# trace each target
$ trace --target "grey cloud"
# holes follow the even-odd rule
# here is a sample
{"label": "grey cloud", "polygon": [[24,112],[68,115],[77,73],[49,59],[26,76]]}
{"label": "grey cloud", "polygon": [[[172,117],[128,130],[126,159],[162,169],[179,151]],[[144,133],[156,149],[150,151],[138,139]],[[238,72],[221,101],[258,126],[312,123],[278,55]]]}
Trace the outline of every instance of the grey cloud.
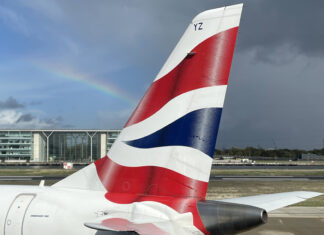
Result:
{"label": "grey cloud", "polygon": [[240,33],[238,45],[238,50],[255,50],[257,58],[269,62],[280,59],[278,57],[274,60],[268,58],[274,50],[289,45],[290,50],[312,57],[322,57],[324,54],[324,48],[323,44],[324,36],[324,31],[322,29],[324,20],[324,16],[322,10],[324,7],[324,2],[317,0],[310,1],[296,0],[288,0],[282,1],[278,0],[266,1],[268,0],[251,1],[245,1],[245,5],[240,28]]}
{"label": "grey cloud", "polygon": [[301,57],[296,58],[293,62],[284,66],[279,66],[253,61],[252,54],[243,53],[235,57],[232,68],[224,110],[219,133],[218,148],[225,146],[229,147],[233,145],[242,147],[248,145],[259,145],[265,147],[273,147],[273,139],[279,147],[300,148],[307,148],[322,147],[322,143],[324,128],[322,124],[324,119],[324,111],[321,107],[323,106],[324,94],[322,91],[324,81],[320,79],[319,74],[323,74],[324,70],[320,58],[312,59]]}
{"label": "grey cloud", "polygon": [[[200,1],[196,0],[162,1],[153,0],[149,1],[132,0],[114,1],[94,1],[90,3],[86,0],[74,1],[57,0],[51,4],[40,4],[40,0],[32,0],[27,3],[21,2],[32,9],[36,14],[49,18],[57,26],[52,28],[58,30],[64,30],[64,35],[55,31],[52,35],[62,42],[61,46],[69,48],[69,52],[78,57],[79,65],[88,69],[92,66],[109,69],[109,67],[120,67],[119,63],[110,58],[117,58],[128,64],[145,65],[149,64],[159,66],[168,55],[194,15],[204,10],[237,3],[242,1],[218,1],[210,0]],[[324,17],[322,13],[324,2],[317,0],[308,1],[300,0],[246,0],[241,22],[237,52],[255,50],[255,57],[268,63],[274,62],[279,59],[271,57],[273,51],[285,49],[313,57],[324,55],[324,48],[323,44],[324,32],[321,28]],[[64,57],[73,61],[72,55]],[[163,55],[156,59],[156,53]],[[96,61],[95,65],[88,61]],[[102,65],[99,61],[103,61],[106,65]],[[107,60],[111,63],[107,67]],[[79,58],[88,58],[83,61]],[[62,53],[67,48],[62,48]],[[294,58],[288,58],[288,62]]]}
{"label": "grey cloud", "polygon": [[52,118],[47,118],[43,119],[44,122],[50,125],[56,126],[62,122],[63,120],[63,118],[59,116],[60,117]]}
{"label": "grey cloud", "polygon": [[8,99],[4,101],[0,101],[0,110],[3,109],[1,110],[8,109],[14,109],[23,108],[26,106],[18,102],[15,98],[11,97],[8,98]]}
{"label": "grey cloud", "polygon": [[16,122],[16,123],[25,122],[29,122],[33,120],[34,119],[36,118],[32,115],[30,114],[24,114],[20,116],[20,117]]}
{"label": "grey cloud", "polygon": [[8,100],[0,101],[0,127],[3,128],[55,128],[66,124],[63,123],[63,118],[60,116],[53,118],[45,117],[47,118],[42,118],[32,115],[32,111],[26,110],[23,112],[19,111],[19,109],[27,107],[23,104],[19,103],[15,98],[9,96]]}
{"label": "grey cloud", "polygon": [[[57,0],[56,6],[64,16],[60,16],[58,21],[68,27],[72,38],[77,34],[79,41],[69,39],[80,54],[86,54],[85,59],[96,55],[96,61],[111,61],[109,66],[99,66],[102,68],[119,67],[112,58],[118,58],[125,63],[140,66],[150,65],[155,66],[155,73],[167,57],[193,16],[204,10],[237,3],[241,1],[219,1],[207,0],[203,2],[194,0],[166,1],[141,1],[137,0],[129,1],[100,1],[89,4],[85,1],[71,1]],[[257,0],[246,0],[243,12],[237,48],[238,53],[246,51],[254,51],[255,59],[268,63],[274,63],[281,64],[291,62],[295,56],[283,59],[277,56],[278,52],[287,50],[291,53],[300,54],[312,57],[324,56],[324,31],[320,30],[324,21],[324,15],[322,11],[324,7],[324,2],[316,0],[311,1],[295,0]],[[86,67],[90,67],[88,60],[80,63]],[[103,51],[105,47],[110,49]],[[157,59],[156,54],[161,55]]]}
{"label": "grey cloud", "polygon": [[42,118],[36,117],[33,115],[29,113],[24,113],[26,114],[21,114],[15,123],[15,127],[34,128],[59,128],[64,125],[63,122],[63,118],[59,116],[60,117],[52,118]]}

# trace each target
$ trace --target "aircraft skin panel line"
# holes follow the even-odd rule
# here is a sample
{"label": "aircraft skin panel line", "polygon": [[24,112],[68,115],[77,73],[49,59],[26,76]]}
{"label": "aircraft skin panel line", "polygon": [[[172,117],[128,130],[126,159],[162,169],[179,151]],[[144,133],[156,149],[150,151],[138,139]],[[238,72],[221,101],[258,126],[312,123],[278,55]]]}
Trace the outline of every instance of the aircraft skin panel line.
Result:
{"label": "aircraft skin panel line", "polygon": [[192,21],[131,116],[107,155],[50,187],[42,186],[0,186],[0,231],[0,235],[66,235],[76,234],[80,235],[137,234],[153,235],[178,234],[189,235],[236,234],[266,223],[268,211],[308,199],[321,194],[312,192],[294,192],[210,201],[206,200],[206,196],[212,163],[212,159],[221,118],[243,5],[239,4],[201,12]]}

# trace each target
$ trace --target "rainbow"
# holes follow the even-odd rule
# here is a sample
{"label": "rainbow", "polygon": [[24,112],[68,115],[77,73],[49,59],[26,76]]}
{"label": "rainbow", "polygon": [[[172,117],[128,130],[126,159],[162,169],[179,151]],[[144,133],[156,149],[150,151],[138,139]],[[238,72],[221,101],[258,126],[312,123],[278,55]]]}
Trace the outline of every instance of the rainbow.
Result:
{"label": "rainbow", "polygon": [[86,73],[81,72],[71,67],[66,66],[62,65],[52,64],[37,61],[33,61],[33,65],[40,69],[57,77],[64,79],[78,82],[86,85],[100,91],[105,93],[112,97],[123,101],[131,105],[135,105],[134,101],[135,99],[131,97],[127,94],[108,82],[107,80],[100,78],[94,76]]}

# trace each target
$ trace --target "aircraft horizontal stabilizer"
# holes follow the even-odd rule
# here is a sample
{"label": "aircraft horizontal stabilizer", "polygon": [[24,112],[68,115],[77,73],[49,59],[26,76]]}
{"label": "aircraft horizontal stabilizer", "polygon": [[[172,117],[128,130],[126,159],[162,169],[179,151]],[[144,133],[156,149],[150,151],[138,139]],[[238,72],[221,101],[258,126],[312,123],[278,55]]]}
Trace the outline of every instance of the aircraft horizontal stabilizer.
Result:
{"label": "aircraft horizontal stabilizer", "polygon": [[[89,228],[94,229],[100,231],[105,231],[105,234],[118,234],[121,232],[119,231],[113,230],[110,228],[100,223],[85,223],[84,225]],[[130,231],[127,232],[134,232],[134,230]]]}
{"label": "aircraft horizontal stabilizer", "polygon": [[322,195],[324,194],[316,192],[300,191],[295,191],[293,192],[288,192],[272,194],[267,194],[252,196],[235,198],[219,200],[218,201],[234,203],[253,206],[261,208],[267,211],[268,212],[284,207],[301,202],[308,199]]}
{"label": "aircraft horizontal stabilizer", "polygon": [[[121,234],[119,233],[126,234],[152,234],[156,235],[177,234],[203,234],[198,230],[192,230],[192,228],[184,226],[184,224],[181,218],[179,220],[165,219],[154,217],[149,218],[145,214],[145,218],[142,222],[136,221],[137,222],[132,221],[122,218],[107,218],[99,220],[99,221],[84,223],[85,226],[92,229],[100,231],[104,231],[104,234]],[[184,220],[186,220],[186,216],[184,216]]]}
{"label": "aircraft horizontal stabilizer", "polygon": [[[122,234],[126,233],[125,234],[131,233],[130,234],[134,233],[135,234],[140,234],[142,233],[138,233],[137,229],[132,227],[131,224],[123,224],[123,226],[119,225],[121,224],[116,223],[115,226],[114,225],[110,227],[102,223],[85,223],[84,225],[89,228],[94,229],[100,231],[104,231],[104,235],[109,234],[118,234],[122,233]],[[154,229],[152,228],[147,228],[143,231],[147,232],[144,234],[154,234]],[[111,227],[115,227],[114,228],[113,230]],[[125,232],[123,233],[121,232]]]}

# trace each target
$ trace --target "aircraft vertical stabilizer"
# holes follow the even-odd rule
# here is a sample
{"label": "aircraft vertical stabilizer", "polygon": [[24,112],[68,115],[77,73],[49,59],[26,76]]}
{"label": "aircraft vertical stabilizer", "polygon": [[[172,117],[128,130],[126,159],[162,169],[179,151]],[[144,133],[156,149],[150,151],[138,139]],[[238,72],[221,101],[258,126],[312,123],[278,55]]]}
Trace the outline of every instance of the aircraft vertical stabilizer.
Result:
{"label": "aircraft vertical stabilizer", "polygon": [[[217,135],[225,97],[243,4],[230,6],[206,11],[201,13],[194,18],[128,121],[118,138],[106,156],[83,170],[57,183],[53,187],[83,188],[97,190],[107,190],[106,197],[109,201],[119,204],[129,204],[148,201],[167,206],[178,213],[192,212],[194,226],[204,232],[204,227],[198,213],[196,201],[205,199]],[[98,183],[99,179],[102,186]]]}

